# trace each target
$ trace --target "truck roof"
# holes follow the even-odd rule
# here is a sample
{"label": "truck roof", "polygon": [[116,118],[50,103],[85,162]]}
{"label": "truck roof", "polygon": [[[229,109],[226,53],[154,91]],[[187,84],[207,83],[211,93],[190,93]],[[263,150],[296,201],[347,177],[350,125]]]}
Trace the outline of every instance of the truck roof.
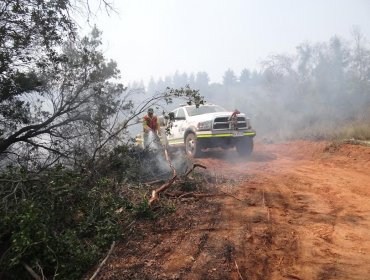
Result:
{"label": "truck roof", "polygon": [[[219,105],[211,103],[207,103],[205,104],[201,104],[198,106],[219,106]],[[194,104],[190,105],[186,104],[181,104],[180,107],[193,107],[197,105]]]}

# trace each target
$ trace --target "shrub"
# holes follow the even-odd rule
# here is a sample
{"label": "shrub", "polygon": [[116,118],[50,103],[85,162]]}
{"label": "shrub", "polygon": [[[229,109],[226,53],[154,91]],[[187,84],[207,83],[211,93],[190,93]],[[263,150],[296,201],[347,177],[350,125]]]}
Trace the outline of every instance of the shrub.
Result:
{"label": "shrub", "polygon": [[120,235],[120,220],[123,213],[116,213],[117,209],[126,202],[118,195],[115,182],[107,178],[103,178],[95,184],[89,183],[90,179],[88,175],[79,173],[61,166],[57,166],[41,174],[28,173],[20,169],[8,169],[0,178],[2,185],[1,191],[2,201],[0,226],[2,250],[0,268],[8,279],[24,279],[29,277],[23,265],[43,270],[42,273],[47,276],[56,275],[58,279],[76,279],[92,265],[105,250],[110,243]]}
{"label": "shrub", "polygon": [[65,279],[78,279],[92,267],[107,250],[112,241],[124,236],[124,228],[134,219],[152,219],[160,215],[174,210],[174,205],[165,206],[163,211],[154,212],[148,205],[149,188],[144,184],[140,184],[140,180],[150,180],[159,174],[160,170],[156,163],[157,159],[156,154],[135,147],[121,146],[115,148],[105,156],[98,159],[94,163],[89,162],[83,167],[76,168],[57,165],[37,173],[18,167],[7,167],[0,175],[0,197],[1,201],[0,214],[0,276],[10,279],[27,279],[31,277],[25,266],[31,267],[35,272],[48,278]]}

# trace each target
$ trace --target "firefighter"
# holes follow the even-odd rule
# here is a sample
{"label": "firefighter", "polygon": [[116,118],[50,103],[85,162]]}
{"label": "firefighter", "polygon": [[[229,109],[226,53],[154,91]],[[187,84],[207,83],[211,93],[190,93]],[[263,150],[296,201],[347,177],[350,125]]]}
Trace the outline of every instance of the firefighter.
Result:
{"label": "firefighter", "polygon": [[154,115],[154,110],[150,107],[147,112],[147,116],[146,114],[143,119],[144,140],[144,146],[147,147],[154,145],[155,148],[158,148],[157,144],[160,144],[160,140],[159,135],[161,134],[160,131],[160,127],[157,116]]}

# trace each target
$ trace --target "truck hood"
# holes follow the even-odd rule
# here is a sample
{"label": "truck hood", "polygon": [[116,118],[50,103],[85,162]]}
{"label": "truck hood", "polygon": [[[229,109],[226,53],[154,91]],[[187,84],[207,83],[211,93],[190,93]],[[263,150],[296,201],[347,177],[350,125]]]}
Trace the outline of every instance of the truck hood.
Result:
{"label": "truck hood", "polygon": [[[215,113],[210,113],[193,116],[191,116],[189,117],[189,121],[194,122],[200,122],[214,120],[214,118],[219,117],[229,117],[234,113],[232,112],[213,112]],[[240,116],[245,117],[245,114],[241,113],[237,115]]]}

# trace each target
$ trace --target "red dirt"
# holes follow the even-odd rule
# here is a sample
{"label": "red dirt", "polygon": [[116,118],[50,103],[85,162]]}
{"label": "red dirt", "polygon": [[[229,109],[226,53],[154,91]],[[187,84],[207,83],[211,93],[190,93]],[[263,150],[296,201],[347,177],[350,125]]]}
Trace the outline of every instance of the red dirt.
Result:
{"label": "red dirt", "polygon": [[148,221],[138,225],[128,242],[118,245],[97,279],[284,279],[370,279],[370,148],[350,144],[337,145],[320,142],[296,141],[282,144],[257,144],[253,156],[247,161],[236,159],[234,152],[208,153],[198,161],[209,167],[207,172],[212,173],[218,182],[215,192],[227,192],[234,196],[218,196],[186,201],[178,204],[176,212],[155,221]]}

